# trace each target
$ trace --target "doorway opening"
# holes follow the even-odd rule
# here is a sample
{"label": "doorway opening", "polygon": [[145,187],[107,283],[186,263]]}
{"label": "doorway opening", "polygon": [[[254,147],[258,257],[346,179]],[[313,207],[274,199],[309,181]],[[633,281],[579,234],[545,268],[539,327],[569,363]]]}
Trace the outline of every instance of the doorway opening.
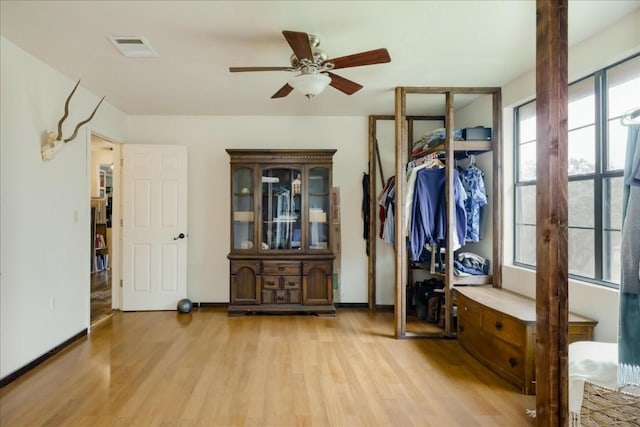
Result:
{"label": "doorway opening", "polygon": [[92,133],[91,137],[90,172],[91,236],[90,247],[91,248],[90,265],[91,276],[90,283],[90,324],[93,325],[106,319],[111,316],[114,305],[114,291],[113,287],[114,279],[118,277],[113,271],[118,271],[114,267],[118,260],[117,253],[119,237],[114,231],[114,218],[115,186],[118,181],[115,177],[115,166],[119,158],[116,152],[117,145]]}

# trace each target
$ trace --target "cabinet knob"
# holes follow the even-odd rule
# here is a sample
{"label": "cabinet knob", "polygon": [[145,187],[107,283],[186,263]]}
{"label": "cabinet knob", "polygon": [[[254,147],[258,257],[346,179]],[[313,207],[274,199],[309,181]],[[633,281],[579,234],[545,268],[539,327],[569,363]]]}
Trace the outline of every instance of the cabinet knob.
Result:
{"label": "cabinet knob", "polygon": [[510,357],[508,361],[510,365],[512,368],[518,365],[518,360],[513,357]]}
{"label": "cabinet knob", "polygon": [[496,320],[495,325],[496,330],[501,331],[503,328],[503,324],[499,321],[497,321]]}

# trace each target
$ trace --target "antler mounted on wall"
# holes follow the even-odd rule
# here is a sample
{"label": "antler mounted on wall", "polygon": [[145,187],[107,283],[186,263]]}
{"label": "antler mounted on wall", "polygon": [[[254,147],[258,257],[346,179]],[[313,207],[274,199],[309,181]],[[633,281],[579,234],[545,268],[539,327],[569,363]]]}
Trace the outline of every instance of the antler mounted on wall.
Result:
{"label": "antler mounted on wall", "polygon": [[51,131],[47,132],[47,141],[42,145],[41,150],[42,159],[45,161],[50,160],[63,145],[62,143],[66,143],[72,141],[77,135],[79,128],[90,121],[94,116],[97,110],[105,98],[104,95],[91,114],[86,120],[79,122],[76,126],[72,135],[68,138],[63,139],[62,132],[62,125],[64,121],[68,116],[69,111],[68,109],[69,103],[78,86],[79,86],[80,80],[78,81],[65,102],[64,110],[64,114],[58,123],[57,134]]}

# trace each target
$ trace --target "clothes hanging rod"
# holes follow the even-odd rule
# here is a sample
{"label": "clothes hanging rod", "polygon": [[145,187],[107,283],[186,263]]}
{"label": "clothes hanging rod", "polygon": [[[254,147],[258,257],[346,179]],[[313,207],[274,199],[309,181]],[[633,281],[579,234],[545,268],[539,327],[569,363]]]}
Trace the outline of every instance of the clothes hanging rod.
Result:
{"label": "clothes hanging rod", "polygon": [[624,126],[625,125],[636,124],[640,124],[640,108],[636,108],[626,112],[622,117],[621,120]]}

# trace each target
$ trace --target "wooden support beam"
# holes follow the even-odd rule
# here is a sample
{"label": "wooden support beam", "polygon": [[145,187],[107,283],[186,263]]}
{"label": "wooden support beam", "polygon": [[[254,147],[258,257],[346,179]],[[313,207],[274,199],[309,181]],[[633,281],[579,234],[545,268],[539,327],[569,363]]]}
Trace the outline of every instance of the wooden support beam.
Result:
{"label": "wooden support beam", "polygon": [[536,332],[536,425],[541,426],[568,426],[568,342],[568,212],[567,148],[568,142],[567,119],[567,94],[568,90],[567,71],[567,30],[568,0],[536,0],[537,28],[536,73],[537,166],[536,213],[536,306],[537,323]]}
{"label": "wooden support beam", "polygon": [[493,274],[493,287],[502,288],[503,242],[503,193],[504,189],[503,184],[502,147],[503,143],[502,138],[502,101],[501,90],[497,89],[492,96],[492,115],[493,119],[492,124],[493,176],[493,208],[493,258],[492,262]]}
{"label": "wooden support beam", "polygon": [[[408,263],[408,257],[406,247],[406,242],[403,235],[404,223],[405,218],[403,209],[397,209],[394,217],[395,223],[396,256],[395,271],[395,281],[396,285],[395,300],[395,338],[403,337],[406,332],[406,290]],[[396,86],[395,93],[395,159],[396,183],[404,183],[406,180],[406,171],[405,167],[408,157],[406,148],[407,140],[407,124],[405,119],[406,115],[406,93],[404,88]],[[397,200],[403,201],[405,198],[405,189],[403,184],[396,185],[395,196]]]}
{"label": "wooden support beam", "polygon": [[379,159],[379,153],[377,149],[377,119],[373,116],[369,116],[369,137],[368,144],[369,156],[368,167],[369,179],[369,218],[368,231],[369,239],[367,243],[368,247],[368,307],[370,311],[375,311],[376,301],[376,241],[377,237],[376,228],[377,209],[376,190],[376,185],[375,181],[377,172],[376,163]]}
{"label": "wooden support beam", "polygon": [[[446,157],[449,167],[446,167],[446,171],[445,192],[447,224],[449,225],[456,224],[456,209],[454,191],[455,183],[454,176],[455,167],[454,136],[454,118],[455,114],[454,103],[454,94],[451,92],[446,92],[445,97],[445,110],[447,119],[445,123],[446,153]],[[454,278],[454,252],[449,248],[454,248],[454,235],[456,231],[454,227],[449,226],[446,235],[445,274],[445,334],[449,336],[453,335],[452,326],[452,314],[453,307],[452,298]]]}

